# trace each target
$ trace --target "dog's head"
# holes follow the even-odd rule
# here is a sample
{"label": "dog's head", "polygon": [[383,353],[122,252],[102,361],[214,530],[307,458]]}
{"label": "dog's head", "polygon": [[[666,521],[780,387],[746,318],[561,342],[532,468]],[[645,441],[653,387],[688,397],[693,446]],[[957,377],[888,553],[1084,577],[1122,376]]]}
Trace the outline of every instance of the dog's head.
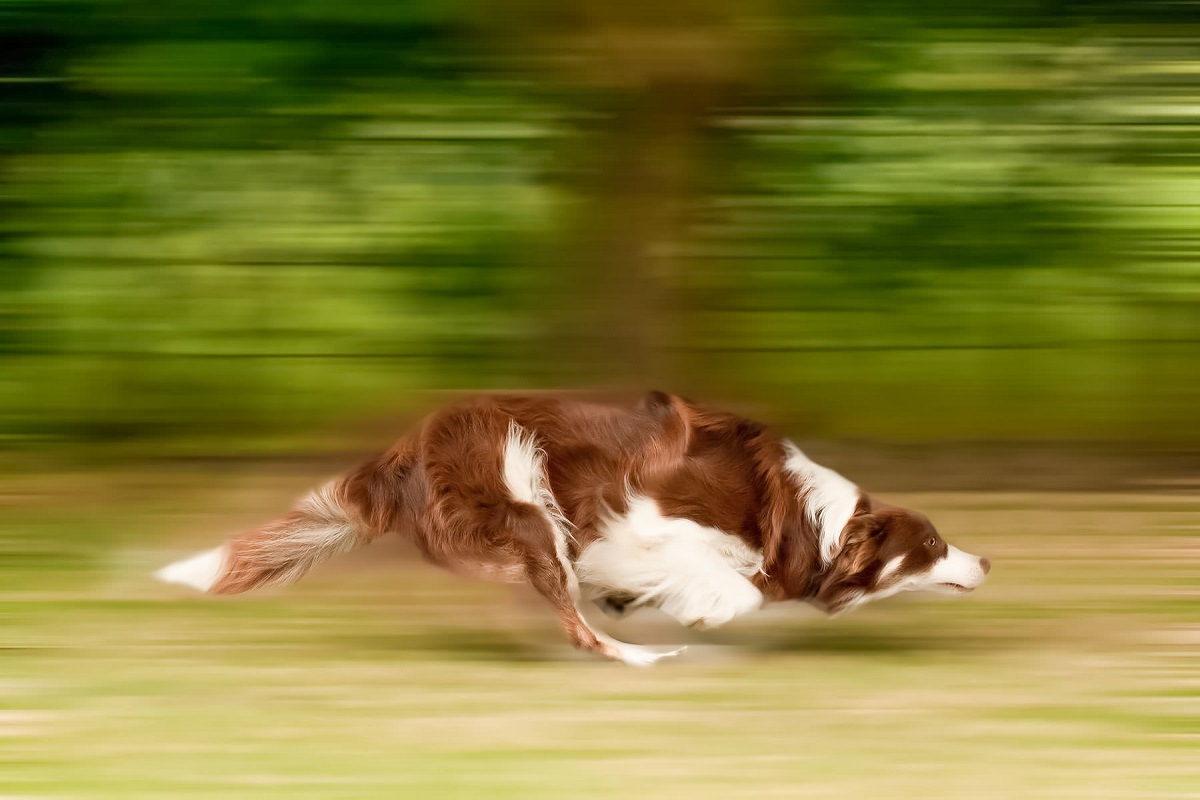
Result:
{"label": "dog's head", "polygon": [[945,542],[929,520],[922,513],[866,499],[850,519],[842,533],[841,546],[823,576],[814,601],[830,613],[837,613],[869,601],[883,598],[903,591],[926,590],[952,594],[968,593],[979,586],[991,568],[989,560],[965,552]]}

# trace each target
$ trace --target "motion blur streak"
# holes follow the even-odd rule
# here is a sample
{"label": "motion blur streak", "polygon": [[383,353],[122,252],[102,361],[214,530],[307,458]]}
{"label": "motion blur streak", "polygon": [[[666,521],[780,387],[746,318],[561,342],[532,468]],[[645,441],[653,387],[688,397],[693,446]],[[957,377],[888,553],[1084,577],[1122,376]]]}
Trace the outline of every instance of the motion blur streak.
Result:
{"label": "motion blur streak", "polygon": [[[1200,465],[1200,10],[1193,1],[811,0],[515,0],[178,0],[19,0],[0,4],[0,647],[0,795],[74,797],[302,797],[577,796],[1180,797],[1200,785],[1193,750]],[[144,578],[153,568],[282,512],[303,491],[383,446],[452,391],[594,387],[671,390],[772,422],[816,459],[892,500],[921,506],[951,539],[995,564],[984,589],[953,602],[892,598],[832,623],[787,615],[716,633],[638,633],[638,615],[611,632],[624,641],[689,641],[689,653],[648,675],[559,660],[558,636],[537,605],[514,607],[504,587],[458,583],[385,546],[347,556],[277,600],[186,602]]]}

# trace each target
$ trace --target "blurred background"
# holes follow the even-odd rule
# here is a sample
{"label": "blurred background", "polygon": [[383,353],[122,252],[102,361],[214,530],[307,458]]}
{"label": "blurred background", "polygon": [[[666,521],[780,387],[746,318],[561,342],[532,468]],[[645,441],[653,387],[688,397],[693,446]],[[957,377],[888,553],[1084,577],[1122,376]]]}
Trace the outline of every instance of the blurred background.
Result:
{"label": "blurred background", "polygon": [[[771,796],[872,792],[883,796],[1182,797],[1200,787],[1195,758],[1200,594],[1200,8],[1192,1],[623,0],[289,0],[11,0],[0,3],[0,732],[0,795],[63,797],[565,796]],[[498,586],[467,584],[424,568],[399,544],[355,556],[282,595],[205,603],[148,584],[146,573],[178,553],[270,517],[313,483],[356,462],[457,391],[553,389],[670,390],[769,421],[866,488],[927,510],[949,539],[994,561],[990,585],[963,601],[895,600],[830,624],[796,609],[692,640],[694,655],[646,674],[568,659],[550,613]],[[623,635],[652,643],[685,636],[653,621]]]}

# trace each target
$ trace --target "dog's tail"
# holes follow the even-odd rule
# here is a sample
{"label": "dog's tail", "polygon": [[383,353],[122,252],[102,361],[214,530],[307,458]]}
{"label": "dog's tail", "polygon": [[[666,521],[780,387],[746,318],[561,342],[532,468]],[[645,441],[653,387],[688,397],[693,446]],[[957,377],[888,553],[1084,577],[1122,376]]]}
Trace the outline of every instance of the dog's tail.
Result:
{"label": "dog's tail", "polygon": [[169,565],[154,574],[164,582],[181,584],[212,594],[236,594],[265,586],[291,583],[307,573],[317,563],[370,542],[413,521],[423,484],[411,447],[399,446],[341,479],[334,480],[303,498],[287,515],[233,538],[223,545]]}

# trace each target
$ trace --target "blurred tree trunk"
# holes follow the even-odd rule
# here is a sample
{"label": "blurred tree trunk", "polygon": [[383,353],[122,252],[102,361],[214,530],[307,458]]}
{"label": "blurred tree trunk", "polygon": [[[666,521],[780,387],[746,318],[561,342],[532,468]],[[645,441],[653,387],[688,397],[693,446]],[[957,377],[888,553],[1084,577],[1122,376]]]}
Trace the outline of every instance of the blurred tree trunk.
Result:
{"label": "blurred tree trunk", "polygon": [[667,0],[641,4],[627,0],[586,0],[568,10],[528,5],[514,20],[533,26],[512,35],[546,43],[534,57],[533,75],[562,97],[573,127],[556,156],[569,211],[558,240],[540,268],[542,277],[530,299],[539,318],[541,334],[529,361],[542,380],[562,385],[647,386],[679,387],[683,379],[677,357],[686,341],[686,321],[678,291],[684,274],[689,224],[717,153],[705,148],[714,114],[737,88],[744,70],[745,42],[735,31],[733,2],[690,3]]}
{"label": "blurred tree trunk", "polygon": [[[632,80],[601,100],[594,128],[579,135],[571,144],[584,150],[580,158],[588,163],[575,174],[571,192],[579,199],[576,216],[569,222],[555,269],[559,285],[547,324],[548,341],[556,343],[559,375],[569,380],[670,386],[680,380],[676,356],[685,338],[686,310],[679,294],[683,274],[689,222],[705,179],[706,157],[705,136],[713,109],[724,88],[723,77],[706,56],[713,43],[702,39],[663,54],[649,36],[621,54],[634,65],[626,73]],[[725,53],[713,54],[719,63]]]}

